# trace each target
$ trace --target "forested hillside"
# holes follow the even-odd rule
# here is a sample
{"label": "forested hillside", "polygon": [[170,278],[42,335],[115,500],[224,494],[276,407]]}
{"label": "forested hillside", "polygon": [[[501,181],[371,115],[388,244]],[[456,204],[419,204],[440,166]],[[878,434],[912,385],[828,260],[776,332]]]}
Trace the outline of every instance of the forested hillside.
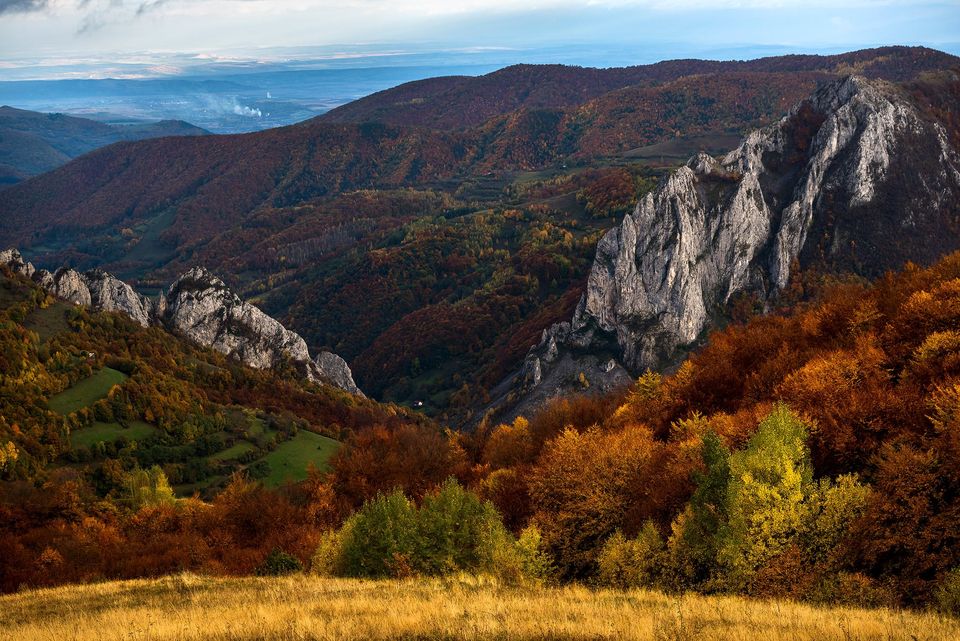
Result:
{"label": "forested hillside", "polygon": [[630,86],[654,86],[690,76],[763,73],[802,74],[817,72],[832,74],[856,73],[867,77],[906,81],[922,71],[956,65],[956,58],[937,51],[916,47],[885,47],[829,56],[807,55],[792,55],[746,61],[673,60],[653,64],[621,68],[595,69],[553,65],[515,65],[478,78],[459,77],[437,78],[412,82],[348,103],[319,118],[332,122],[381,122],[390,124],[419,126],[443,130],[466,129],[477,126],[492,118],[518,110],[562,109],[586,103],[608,93]]}
{"label": "forested hillside", "polygon": [[148,293],[197,263],[225,276],[230,286],[305,337],[312,351],[330,350],[346,357],[362,388],[383,399],[423,408],[430,415],[462,425],[488,404],[493,387],[522,364],[524,353],[553,322],[570,317],[587,275],[596,240],[672,169],[700,150],[716,155],[731,149],[748,130],[776,120],[817,87],[851,72],[898,82],[924,112],[956,138],[956,58],[929,49],[893,47],[829,56],[791,56],[742,62],[677,61],[646,67],[600,70],[558,66],[518,66],[477,78],[434,79],[395,88],[299,125],[247,135],[161,140],[111,146],[0,194],[0,244],[18,247],[39,266],[103,267]]}
{"label": "forested hillside", "polygon": [[[539,414],[504,425],[485,425],[473,434],[439,432],[372,403],[358,405],[287,386],[282,393],[264,375],[236,369],[197,349],[170,355],[177,343],[153,343],[151,331],[132,328],[116,317],[73,312],[66,321],[83,333],[66,329],[43,341],[21,324],[38,323],[36,294],[10,299],[21,287],[6,283],[4,398],[18,399],[24,410],[6,409],[3,485],[4,534],[5,588],[102,577],[129,577],[187,568],[227,574],[251,572],[275,548],[321,573],[369,576],[434,574],[491,567],[540,580],[578,580],[616,586],[740,593],[859,605],[953,603],[960,563],[957,446],[960,381],[960,253],[926,269],[910,265],[871,284],[798,276],[777,313],[736,323],[711,335],[706,347],[670,375],[644,374],[631,389],[612,395],[558,400]],[[184,443],[204,444],[208,432],[196,409],[251,400],[283,416],[287,402],[310,409],[301,422],[343,426],[345,444],[330,462],[331,468],[277,494],[237,478],[211,503],[176,501],[149,475],[139,482],[121,480],[124,461],[156,453],[163,440],[119,444],[117,462],[102,461],[90,475],[49,463],[103,454],[78,455],[70,440],[90,429],[87,420],[148,420]],[[68,364],[78,350],[85,368],[113,353],[107,364],[132,376],[91,407],[56,419],[50,395],[73,382]],[[450,517],[472,525],[458,534],[444,529]],[[151,396],[154,384],[170,391],[162,399]],[[188,382],[201,386],[206,396],[192,396]],[[167,422],[179,412],[193,416],[186,421]],[[210,365],[189,366],[191,356]]]}
{"label": "forested hillside", "polygon": [[[97,313],[60,301],[3,267],[0,295],[2,320],[0,439],[4,446],[7,479],[38,479],[57,468],[82,473],[103,494],[122,491],[125,475],[134,468],[159,466],[181,494],[218,489],[232,473],[241,471],[279,486],[287,473],[293,481],[304,477],[307,461],[286,471],[285,461],[270,455],[278,450],[330,447],[356,429],[398,422],[425,423],[422,417],[332,388],[306,383],[293,367],[255,371],[211,350],[199,348],[157,327],[145,328],[121,314]],[[332,452],[311,458],[321,467]]]}
{"label": "forested hillside", "polygon": [[45,114],[4,106],[0,110],[0,188],[63,165],[74,158],[98,148],[123,140],[140,140],[165,136],[204,135],[206,131],[182,121],[166,121],[124,125],[111,125],[92,120],[61,114]]}

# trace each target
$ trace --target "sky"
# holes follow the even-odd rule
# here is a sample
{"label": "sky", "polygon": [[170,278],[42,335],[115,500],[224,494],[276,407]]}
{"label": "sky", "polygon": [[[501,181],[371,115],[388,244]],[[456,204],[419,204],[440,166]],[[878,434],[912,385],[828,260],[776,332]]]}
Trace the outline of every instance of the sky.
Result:
{"label": "sky", "polygon": [[193,60],[284,57],[316,55],[316,47],[326,48],[327,55],[348,57],[362,51],[364,57],[410,51],[445,50],[516,53],[519,62],[529,50],[552,51],[561,59],[564,51],[593,51],[592,57],[585,54],[584,64],[621,64],[679,57],[742,58],[764,53],[840,51],[886,44],[921,44],[960,54],[960,0],[840,0],[832,2],[813,0],[417,0],[0,0],[0,81],[11,70],[40,66],[54,75],[75,64],[87,74],[91,68],[119,60],[138,60],[148,75],[182,74]]}

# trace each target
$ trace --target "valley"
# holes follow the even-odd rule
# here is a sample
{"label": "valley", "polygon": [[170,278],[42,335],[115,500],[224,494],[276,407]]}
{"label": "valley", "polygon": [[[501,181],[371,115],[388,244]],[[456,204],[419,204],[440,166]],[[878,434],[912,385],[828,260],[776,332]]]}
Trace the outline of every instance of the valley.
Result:
{"label": "valley", "polygon": [[516,64],[481,75],[419,79],[371,94],[303,122],[249,133],[170,136],[110,143],[0,191],[0,630],[19,638],[141,636],[184,639],[282,638],[555,639],[950,639],[960,617],[960,58],[926,47],[893,46],[826,55],[790,55],[737,61],[677,60],[619,68]]}
{"label": "valley", "polygon": [[[610,70],[518,65],[476,78],[459,77],[414,82],[370,96],[300,125],[245,136],[199,139],[186,144],[165,140],[98,152],[33,186],[0,194],[0,212],[7,212],[0,239],[42,266],[104,267],[148,293],[194,264],[202,264],[305,338],[311,349],[333,351],[346,359],[363,389],[381,399],[418,407],[440,420],[460,425],[476,422],[498,384],[521,367],[525,353],[551,324],[571,317],[599,237],[663,177],[697,151],[725,152],[754,127],[770,123],[842,69],[897,81],[952,65],[951,57],[927,50],[902,48],[859,52],[830,57],[805,56],[734,63],[683,61]],[[618,203],[589,204],[590,186],[599,195],[612,189]],[[64,213],[55,226],[46,221],[52,211]],[[449,337],[467,331],[467,340],[451,344]],[[927,73],[924,87],[940,83]]]}

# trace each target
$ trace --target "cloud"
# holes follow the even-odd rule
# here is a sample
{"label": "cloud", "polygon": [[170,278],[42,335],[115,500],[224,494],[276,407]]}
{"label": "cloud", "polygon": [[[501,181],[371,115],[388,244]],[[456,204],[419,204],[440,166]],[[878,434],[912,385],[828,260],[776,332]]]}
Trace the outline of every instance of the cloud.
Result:
{"label": "cloud", "polygon": [[147,0],[140,3],[135,12],[136,16],[139,17],[168,3],[171,0]]}
{"label": "cloud", "polygon": [[[72,9],[79,17],[78,33],[87,33],[96,31],[106,26],[119,23],[130,23],[149,14],[160,13],[164,8],[176,6],[206,7],[207,12],[214,13],[219,9],[222,2],[251,2],[251,0],[65,0],[58,3],[60,7]],[[25,2],[30,0],[0,0],[0,1]],[[47,3],[52,0],[34,0],[32,1]],[[276,4],[284,4],[285,0],[276,0]]]}
{"label": "cloud", "polygon": [[76,4],[82,16],[76,32],[82,34],[96,31],[110,24],[126,22],[131,22],[159,9],[165,5],[170,4],[172,0],[139,0],[132,2],[125,0],[77,0]]}
{"label": "cloud", "polygon": [[13,13],[23,13],[39,11],[45,9],[48,5],[48,0],[0,0],[0,14]]}

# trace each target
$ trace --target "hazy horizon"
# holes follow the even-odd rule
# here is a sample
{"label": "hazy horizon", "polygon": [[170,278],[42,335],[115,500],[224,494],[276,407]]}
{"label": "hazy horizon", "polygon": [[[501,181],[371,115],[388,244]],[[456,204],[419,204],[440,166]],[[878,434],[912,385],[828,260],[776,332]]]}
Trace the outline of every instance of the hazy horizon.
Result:
{"label": "hazy horizon", "polygon": [[552,62],[590,66],[621,66],[677,58],[741,59],[789,53],[830,53],[887,45],[920,45],[960,54],[960,2],[923,0],[845,1],[751,0],[534,0],[522,3],[511,0],[466,0],[455,3],[403,0],[274,0],[0,0],[0,80],[74,78],[146,78],[256,70],[280,65],[286,68],[320,68],[414,66],[417,58],[454,57],[457,64],[503,66],[517,62]]}
{"label": "hazy horizon", "polygon": [[960,54],[960,2],[909,0],[820,2],[739,0],[533,0],[522,4],[513,0],[467,0],[456,3],[404,0],[275,0],[0,0],[0,104],[37,111],[70,113],[115,123],[179,118],[218,133],[253,131],[301,121],[363,96],[413,80],[446,75],[481,75],[516,63],[554,63],[595,67],[621,67],[681,58],[728,60],[792,54],[830,54],[888,45],[920,45]]}

